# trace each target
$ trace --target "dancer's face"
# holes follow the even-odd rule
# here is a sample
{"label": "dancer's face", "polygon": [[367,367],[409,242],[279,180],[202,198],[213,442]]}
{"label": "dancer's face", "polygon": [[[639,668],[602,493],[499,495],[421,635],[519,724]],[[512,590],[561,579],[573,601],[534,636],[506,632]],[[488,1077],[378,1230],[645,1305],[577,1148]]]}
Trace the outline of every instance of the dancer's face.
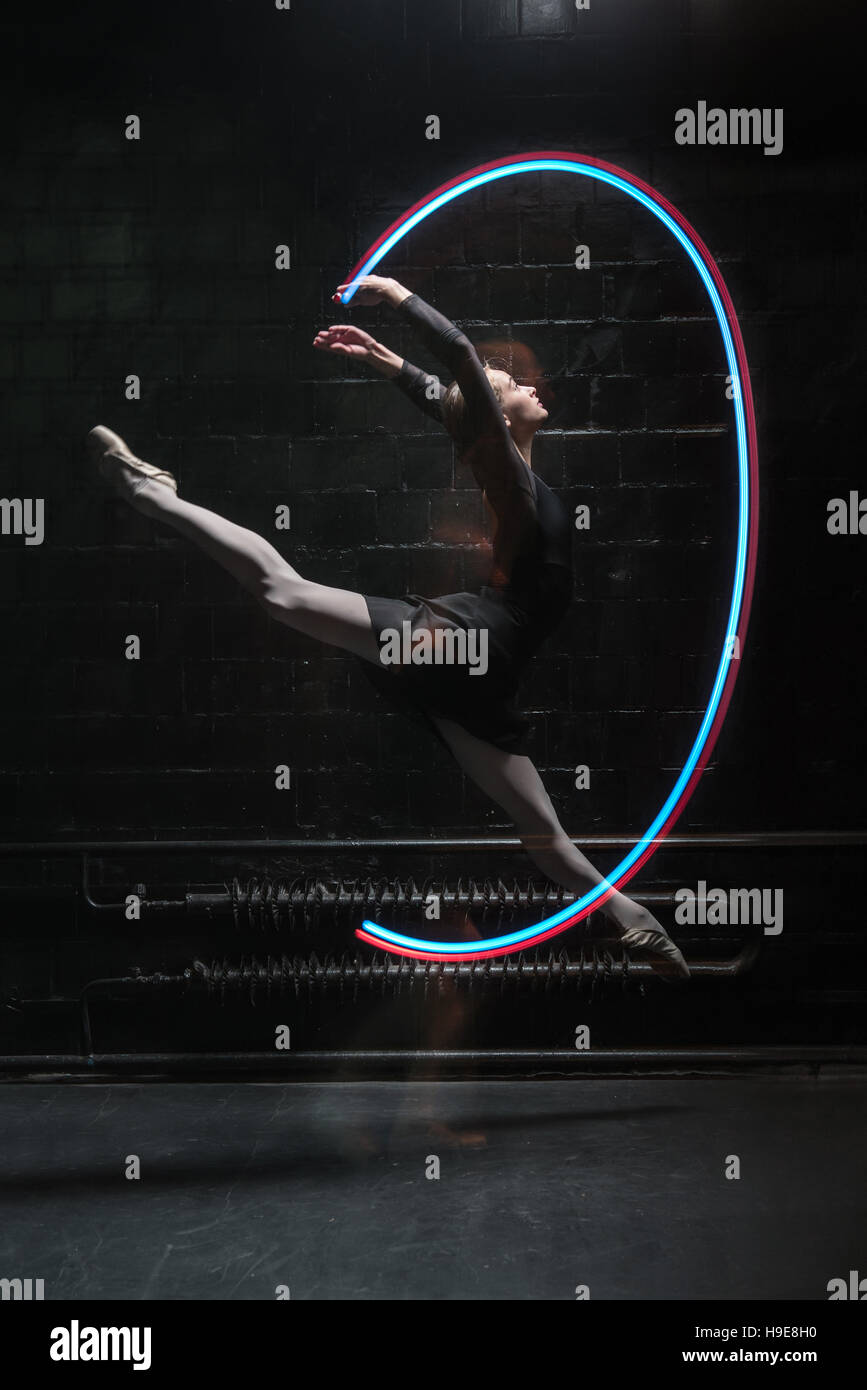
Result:
{"label": "dancer's face", "polygon": [[499,398],[513,437],[519,438],[534,434],[548,416],[548,412],[538,398],[535,387],[518,384],[510,374],[501,370],[489,369],[487,374]]}

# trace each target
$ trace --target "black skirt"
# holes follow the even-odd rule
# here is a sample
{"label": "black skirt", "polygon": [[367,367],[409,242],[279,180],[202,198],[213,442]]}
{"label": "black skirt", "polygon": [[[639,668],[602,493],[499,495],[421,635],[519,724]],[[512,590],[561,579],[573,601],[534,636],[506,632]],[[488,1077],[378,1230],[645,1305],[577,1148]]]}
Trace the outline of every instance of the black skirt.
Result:
{"label": "black skirt", "polygon": [[[460,631],[477,634],[475,650],[469,639],[465,646],[476,662],[456,664],[404,660],[378,665],[361,660],[364,673],[393,706],[425,725],[444,743],[431,716],[439,716],[456,723],[475,736],[507,752],[522,753],[532,725],[517,707],[519,681],[535,650],[561,618],[571,596],[571,577],[562,572],[545,576],[545,583],[534,582],[531,593],[513,584],[505,588],[484,587],[479,593],[462,592],[427,599],[411,594],[398,599],[364,595],[380,651],[392,634],[431,633],[433,647],[437,632]],[[486,669],[482,672],[479,657],[481,632],[485,634]],[[559,566],[544,569],[560,571]]]}

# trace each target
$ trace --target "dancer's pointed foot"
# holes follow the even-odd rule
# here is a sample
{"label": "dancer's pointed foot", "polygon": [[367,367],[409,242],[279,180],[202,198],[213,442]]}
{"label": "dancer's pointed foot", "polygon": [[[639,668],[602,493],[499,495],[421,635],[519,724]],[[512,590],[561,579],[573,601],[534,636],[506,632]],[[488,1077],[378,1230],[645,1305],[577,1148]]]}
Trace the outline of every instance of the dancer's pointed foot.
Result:
{"label": "dancer's pointed foot", "polygon": [[177,493],[177,483],[172,473],[137,458],[118,434],[103,426],[97,426],[89,432],[87,439],[88,450],[102,477],[113,485],[116,491],[134,506],[145,500],[140,494],[150,491],[149,483],[153,482],[167,486]]}
{"label": "dancer's pointed foot", "polygon": [[621,932],[620,940],[632,953],[646,956],[653,971],[668,982],[690,978],[689,967],[680,950],[667,933],[650,914],[646,913],[646,920]]}

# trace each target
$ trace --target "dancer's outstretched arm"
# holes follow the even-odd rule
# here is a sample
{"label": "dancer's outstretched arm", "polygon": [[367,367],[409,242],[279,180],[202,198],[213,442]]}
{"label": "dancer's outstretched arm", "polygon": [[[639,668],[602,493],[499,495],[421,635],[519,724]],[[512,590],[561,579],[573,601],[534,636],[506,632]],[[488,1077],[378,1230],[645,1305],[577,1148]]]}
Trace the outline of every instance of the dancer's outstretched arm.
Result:
{"label": "dancer's outstretched arm", "polygon": [[[419,339],[450,371],[457,381],[466,405],[468,441],[500,444],[511,454],[511,436],[500,404],[497,400],[474,346],[463,332],[419,296],[392,279],[378,276],[364,276],[357,283],[356,299],[361,304],[387,303],[405,316]],[[347,282],[339,286],[334,298],[339,301],[342,293],[351,287]]]}
{"label": "dancer's outstretched arm", "polygon": [[442,423],[442,400],[446,390],[437,376],[424,371],[392,351],[365,331],[353,325],[334,325],[319,332],[313,344],[315,348],[350,357],[363,362],[394,383],[426,415]]}
{"label": "dancer's outstretched arm", "polygon": [[[517,560],[534,546],[537,534],[535,478],[514,443],[501,403],[497,400],[484,367],[470,339],[441,313],[393,279],[369,275],[358,280],[357,299],[362,304],[389,303],[410,323],[419,340],[454,374],[466,409],[458,443],[462,459],[469,465],[497,521],[496,543],[499,567],[508,579]],[[335,300],[351,287],[348,282],[338,287]]]}

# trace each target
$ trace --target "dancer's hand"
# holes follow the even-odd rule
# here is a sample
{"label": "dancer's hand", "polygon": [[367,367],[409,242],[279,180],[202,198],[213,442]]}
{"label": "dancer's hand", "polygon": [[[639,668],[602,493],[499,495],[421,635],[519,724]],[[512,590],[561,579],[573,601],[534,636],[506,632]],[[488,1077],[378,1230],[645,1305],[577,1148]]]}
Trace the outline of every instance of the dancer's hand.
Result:
{"label": "dancer's hand", "polygon": [[364,360],[369,360],[377,344],[375,339],[368,333],[354,325],[334,325],[320,331],[313,342],[314,348]]}
{"label": "dancer's hand", "polygon": [[364,306],[377,304],[383,302],[395,306],[412,293],[393,279],[374,275],[361,277],[356,281],[345,282],[338,286],[333,298],[334,302],[342,302],[342,295],[354,285],[358,288],[353,298],[360,305]]}
{"label": "dancer's hand", "polygon": [[397,375],[404,360],[363,330],[353,325],[334,325],[319,332],[314,340],[314,348],[364,361],[382,375],[390,379]]}

